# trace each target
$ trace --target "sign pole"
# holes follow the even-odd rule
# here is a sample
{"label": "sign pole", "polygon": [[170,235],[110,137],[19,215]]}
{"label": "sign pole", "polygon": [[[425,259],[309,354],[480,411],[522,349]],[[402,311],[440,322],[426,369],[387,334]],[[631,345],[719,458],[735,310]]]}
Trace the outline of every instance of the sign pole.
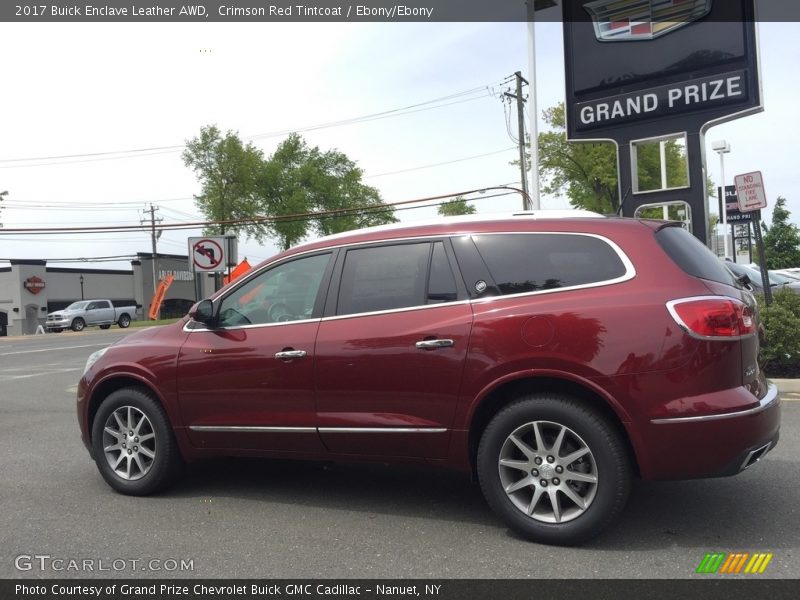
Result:
{"label": "sign pole", "polygon": [[767,306],[772,304],[773,298],[765,257],[763,240],[761,232],[761,211],[757,210],[754,214],[755,218],[754,229],[754,236],[755,236],[760,268],[765,299]]}

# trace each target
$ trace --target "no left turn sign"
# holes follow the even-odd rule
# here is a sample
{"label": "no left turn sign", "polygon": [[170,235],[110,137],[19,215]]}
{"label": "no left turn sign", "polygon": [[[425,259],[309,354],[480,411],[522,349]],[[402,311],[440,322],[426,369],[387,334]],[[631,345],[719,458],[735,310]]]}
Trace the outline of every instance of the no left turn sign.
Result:
{"label": "no left turn sign", "polygon": [[193,267],[195,271],[204,272],[225,272],[225,267],[224,238],[190,238],[189,241]]}

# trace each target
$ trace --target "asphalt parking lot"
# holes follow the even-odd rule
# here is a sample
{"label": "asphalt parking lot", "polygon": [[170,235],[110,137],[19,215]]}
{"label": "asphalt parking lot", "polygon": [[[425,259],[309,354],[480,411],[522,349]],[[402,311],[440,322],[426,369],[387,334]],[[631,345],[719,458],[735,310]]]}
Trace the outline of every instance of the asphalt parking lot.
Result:
{"label": "asphalt parking lot", "polygon": [[[32,577],[182,577],[349,578],[676,578],[703,577],[694,572],[706,552],[770,552],[775,555],[762,577],[790,578],[800,573],[800,509],[797,504],[800,469],[800,393],[784,394],[781,443],[765,460],[736,478],[666,483],[637,483],[623,516],[607,534],[582,548],[554,548],[527,543],[514,535],[496,519],[483,500],[479,488],[464,476],[425,467],[390,468],[382,464],[327,464],[256,460],[220,460],[192,465],[178,485],[156,498],[131,498],[116,494],[103,482],[80,440],[75,414],[75,387],[88,354],[128,333],[115,329],[0,340],[0,578]],[[56,560],[92,561],[94,571],[55,570]],[[186,563],[186,571],[174,571],[172,561]]]}

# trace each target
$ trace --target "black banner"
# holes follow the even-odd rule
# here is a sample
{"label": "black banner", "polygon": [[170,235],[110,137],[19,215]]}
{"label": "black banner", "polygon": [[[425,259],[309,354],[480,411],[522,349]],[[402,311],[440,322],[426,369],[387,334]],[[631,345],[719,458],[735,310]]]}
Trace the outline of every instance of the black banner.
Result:
{"label": "black banner", "polygon": [[752,575],[728,577],[708,576],[693,580],[426,580],[366,580],[360,579],[308,580],[60,580],[0,581],[0,600],[201,600],[261,600],[279,598],[295,598],[306,600],[362,599],[367,600],[413,598],[444,600],[474,599],[479,600],[574,600],[578,598],[601,600],[645,599],[650,600],[702,599],[707,600],[787,600],[797,598],[798,580],[764,580]]}
{"label": "black banner", "polygon": [[[98,0],[76,0],[22,1],[0,2],[0,21],[61,22],[101,21],[106,22],[392,22],[491,22],[562,21],[561,4],[576,3],[576,0],[470,0],[372,0],[341,1],[317,0],[310,2],[288,0],[207,0],[193,3],[170,0],[122,1]],[[758,19],[764,21],[800,21],[800,7],[797,3],[784,0],[757,0]],[[592,17],[584,11],[576,11],[572,19],[590,21]],[[717,19],[726,19],[724,14]]]}

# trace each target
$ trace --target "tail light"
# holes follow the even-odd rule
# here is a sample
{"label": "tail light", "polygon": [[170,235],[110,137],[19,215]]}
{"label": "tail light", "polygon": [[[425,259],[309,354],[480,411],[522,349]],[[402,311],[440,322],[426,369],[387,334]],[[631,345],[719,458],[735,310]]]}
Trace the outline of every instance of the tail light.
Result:
{"label": "tail light", "polygon": [[692,336],[704,339],[729,339],[742,337],[755,333],[757,328],[752,308],[739,300],[722,296],[704,296],[674,300],[667,303],[668,310],[677,323]]}

